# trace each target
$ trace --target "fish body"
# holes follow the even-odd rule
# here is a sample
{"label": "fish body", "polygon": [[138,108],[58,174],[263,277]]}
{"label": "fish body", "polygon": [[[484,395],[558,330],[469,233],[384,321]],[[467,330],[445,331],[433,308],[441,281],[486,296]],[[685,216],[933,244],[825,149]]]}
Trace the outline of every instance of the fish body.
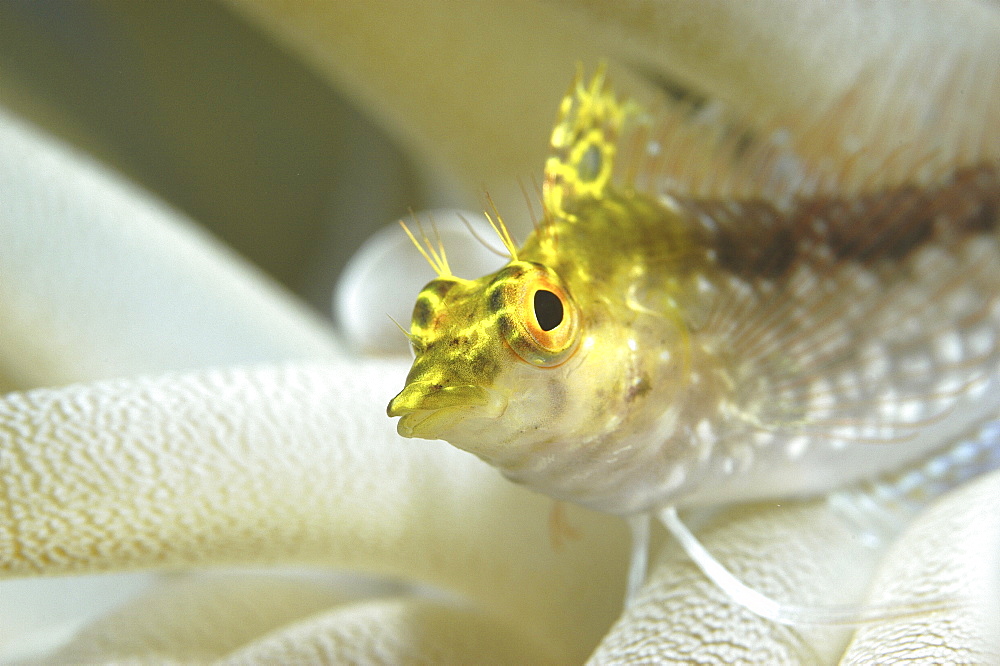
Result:
{"label": "fish body", "polygon": [[918,152],[884,165],[849,165],[831,172],[808,162],[781,141],[780,131],[758,138],[731,131],[705,135],[711,164],[727,164],[730,183],[702,192],[676,184],[684,170],[663,154],[697,133],[682,109],[665,121],[635,104],[617,101],[599,73],[588,86],[578,80],[563,101],[544,174],[544,218],[519,249],[500,228],[512,260],[498,272],[471,281],[453,277],[444,261],[416,301],[410,332],[416,357],[405,387],[388,406],[402,436],[445,440],[488,461],[511,479],[562,500],[621,515],[649,512],[669,505],[814,494],[898,468],[981,428],[1000,414],[1000,239],[1000,173],[989,159],[962,165],[940,164]]}

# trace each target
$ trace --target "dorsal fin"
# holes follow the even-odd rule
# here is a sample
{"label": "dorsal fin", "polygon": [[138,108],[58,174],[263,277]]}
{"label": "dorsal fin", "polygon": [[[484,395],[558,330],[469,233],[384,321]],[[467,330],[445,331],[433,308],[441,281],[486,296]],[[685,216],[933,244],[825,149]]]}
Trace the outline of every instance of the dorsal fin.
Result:
{"label": "dorsal fin", "polygon": [[635,111],[634,105],[617,100],[606,83],[606,65],[601,65],[588,83],[583,80],[582,70],[578,72],[560,105],[558,117],[550,138],[550,155],[545,163],[543,193],[546,214],[574,219],[573,211],[579,202],[600,198],[611,181],[619,139],[626,118]]}
{"label": "dorsal fin", "polygon": [[617,184],[654,197],[723,201],[764,200],[780,209],[793,200],[817,196],[849,196],[905,186],[926,186],[953,169],[1000,162],[1000,70],[992,53],[972,54],[957,49],[918,56],[895,53],[869,65],[844,94],[831,101],[804,99],[796,108],[776,109],[767,117],[743,118],[720,101],[680,102],[668,99],[647,113],[630,113],[621,129],[614,179]]}

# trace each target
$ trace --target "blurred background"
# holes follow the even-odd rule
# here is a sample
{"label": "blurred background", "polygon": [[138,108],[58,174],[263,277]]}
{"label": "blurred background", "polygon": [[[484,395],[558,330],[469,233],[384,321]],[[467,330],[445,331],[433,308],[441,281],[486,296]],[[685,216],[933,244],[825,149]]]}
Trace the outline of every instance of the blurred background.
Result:
{"label": "blurred background", "polygon": [[412,3],[389,0],[374,3],[252,0],[143,2],[93,0],[0,2],[0,104],[129,178],[203,226],[328,316],[331,289],[347,260],[373,231],[415,211],[443,207],[484,208],[482,192],[488,190],[516,229],[531,224],[521,187],[536,192],[549,133],[560,99],[579,63],[590,72],[608,51],[567,3],[518,0],[493,5],[457,2]]}
{"label": "blurred background", "polygon": [[54,135],[87,152],[194,219],[324,313],[329,313],[330,289],[344,262],[375,228],[430,204],[434,198],[401,151],[373,123],[298,59],[282,50],[266,35],[222,5],[200,0],[172,0],[168,2],[76,2],[42,0],[0,3],[0,103]]}

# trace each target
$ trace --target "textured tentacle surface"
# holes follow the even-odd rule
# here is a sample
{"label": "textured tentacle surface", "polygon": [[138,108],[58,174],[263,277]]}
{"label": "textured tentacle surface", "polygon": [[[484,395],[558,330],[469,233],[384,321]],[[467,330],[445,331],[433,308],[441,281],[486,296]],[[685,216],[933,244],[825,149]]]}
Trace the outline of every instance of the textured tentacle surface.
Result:
{"label": "textured tentacle surface", "polygon": [[921,615],[860,627],[843,657],[843,664],[867,663],[875,653],[886,663],[995,663],[1000,657],[1000,527],[1000,474],[994,473],[962,488],[942,500],[911,524],[880,565],[869,600],[873,603],[889,603],[947,595],[971,599],[973,603],[931,615]]}
{"label": "textured tentacle surface", "polygon": [[439,445],[413,447],[393,434],[390,422],[370,416],[372,395],[384,394],[403,369],[397,364],[341,364],[218,371],[148,380],[126,380],[8,395],[0,404],[2,504],[2,569],[6,576],[237,564],[303,564],[339,567],[420,580],[463,593],[540,637],[573,643],[614,615],[619,577],[605,574],[625,554],[605,541],[611,518],[585,517],[591,537],[553,553],[547,537],[548,500],[511,486],[473,459]]}
{"label": "textured tentacle surface", "polygon": [[81,632],[70,644],[42,662],[48,664],[113,662],[118,663],[176,663],[209,662],[225,664],[270,663],[449,663],[472,661],[480,663],[556,663],[559,657],[520,632],[507,628],[475,607],[453,601],[390,595],[374,600],[352,601],[321,577],[297,574],[271,575],[244,573],[240,574],[203,574],[170,580]]}

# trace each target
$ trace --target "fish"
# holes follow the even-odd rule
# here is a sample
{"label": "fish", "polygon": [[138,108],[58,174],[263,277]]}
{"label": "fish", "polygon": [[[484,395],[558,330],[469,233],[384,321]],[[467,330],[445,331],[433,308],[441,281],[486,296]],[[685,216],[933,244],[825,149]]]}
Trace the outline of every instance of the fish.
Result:
{"label": "fish", "polygon": [[873,157],[862,146],[825,151],[822,127],[852,117],[850,94],[810,127],[751,124],[697,104],[666,100],[656,107],[616,96],[602,67],[587,81],[579,72],[559,106],[542,183],[543,216],[518,248],[497,210],[487,215],[510,259],[500,270],[472,280],[451,275],[444,247],[410,236],[438,273],[416,299],[409,332],[414,359],[404,387],[386,408],[403,437],[445,440],[496,467],[508,478],[554,498],[625,517],[659,515],[669,524],[674,508],[816,495],[915,465],[996,422],[1000,411],[1000,137],[989,133],[958,161],[917,140]]}

